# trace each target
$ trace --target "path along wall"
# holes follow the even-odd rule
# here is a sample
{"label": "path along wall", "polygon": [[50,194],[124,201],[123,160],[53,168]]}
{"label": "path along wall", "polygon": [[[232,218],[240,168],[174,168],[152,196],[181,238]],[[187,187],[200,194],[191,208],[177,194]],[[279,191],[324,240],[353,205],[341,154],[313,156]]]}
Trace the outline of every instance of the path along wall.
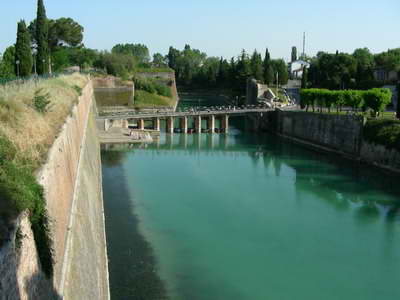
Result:
{"label": "path along wall", "polygon": [[109,299],[109,285],[103,205],[100,148],[96,130],[95,119],[96,110],[91,81],[83,90],[78,103],[76,104],[49,152],[48,159],[46,163],[39,172],[37,178],[44,188],[52,235],[54,243],[54,253],[55,261],[53,282],[47,280],[41,270],[28,216],[24,213],[19,217],[11,231],[10,240],[0,251],[0,299],[55,299],[59,298],[70,299]]}
{"label": "path along wall", "polygon": [[282,111],[278,110],[262,116],[255,121],[256,128],[263,130],[270,130],[284,137],[289,138],[303,144],[329,152],[334,152],[345,157],[358,160],[384,168],[393,171],[400,172],[400,153],[395,150],[386,148],[382,145],[378,145],[369,143],[363,138],[363,131],[364,123],[362,118],[356,116],[346,115],[324,114],[301,112]]}

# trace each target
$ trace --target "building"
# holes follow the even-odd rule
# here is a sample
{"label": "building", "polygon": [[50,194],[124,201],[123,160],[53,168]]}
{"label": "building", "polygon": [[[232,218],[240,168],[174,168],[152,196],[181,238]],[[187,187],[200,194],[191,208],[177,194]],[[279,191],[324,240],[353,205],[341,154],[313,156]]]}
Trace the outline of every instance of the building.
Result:
{"label": "building", "polygon": [[386,71],[385,69],[381,68],[376,68],[373,73],[374,75],[374,79],[378,81],[395,82],[399,80],[399,72],[398,72],[394,70],[390,71]]}
{"label": "building", "polygon": [[301,79],[302,77],[303,72],[304,68],[309,68],[310,66],[311,65],[307,62],[303,60],[296,60],[298,61],[291,62],[289,65],[289,70],[290,78],[293,79]]}

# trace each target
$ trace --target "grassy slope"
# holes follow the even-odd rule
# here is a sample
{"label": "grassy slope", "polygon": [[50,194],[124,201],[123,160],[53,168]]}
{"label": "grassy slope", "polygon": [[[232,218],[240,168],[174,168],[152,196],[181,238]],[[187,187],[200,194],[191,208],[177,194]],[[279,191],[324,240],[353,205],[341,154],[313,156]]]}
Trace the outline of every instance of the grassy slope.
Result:
{"label": "grassy slope", "polygon": [[[73,75],[60,77],[36,82],[32,81],[22,85],[14,84],[5,85],[0,87],[0,135],[4,136],[11,141],[18,151],[15,159],[22,160],[30,160],[35,163],[36,168],[42,163],[46,156],[49,148],[52,144],[67,116],[71,111],[72,106],[77,102],[79,92],[77,87],[83,88],[89,79],[78,74]],[[32,105],[35,91],[41,89],[44,94],[49,92],[51,104],[50,111],[45,114],[41,114],[34,109]]]}
{"label": "grassy slope", "polygon": [[171,107],[175,104],[175,100],[172,98],[161,96],[156,94],[152,94],[145,91],[140,90],[136,90],[135,93],[135,102],[134,106],[137,108],[147,108],[156,107],[171,106]]}

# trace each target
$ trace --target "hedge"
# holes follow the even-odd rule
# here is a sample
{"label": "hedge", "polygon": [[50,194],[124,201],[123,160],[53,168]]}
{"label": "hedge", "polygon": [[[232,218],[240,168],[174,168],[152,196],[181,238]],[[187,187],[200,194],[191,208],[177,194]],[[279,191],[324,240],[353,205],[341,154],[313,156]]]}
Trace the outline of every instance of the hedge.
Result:
{"label": "hedge", "polygon": [[356,90],[347,90],[335,91],[324,89],[302,89],[300,92],[301,101],[300,102],[302,108],[306,108],[307,112],[310,106],[315,112],[315,107],[318,107],[322,112],[322,108],[326,108],[329,110],[334,107],[339,111],[345,106],[350,107],[354,110],[361,109],[365,111],[370,108],[374,113],[376,115],[385,110],[386,106],[391,103],[392,94],[389,89],[381,88],[374,88],[366,91]]}

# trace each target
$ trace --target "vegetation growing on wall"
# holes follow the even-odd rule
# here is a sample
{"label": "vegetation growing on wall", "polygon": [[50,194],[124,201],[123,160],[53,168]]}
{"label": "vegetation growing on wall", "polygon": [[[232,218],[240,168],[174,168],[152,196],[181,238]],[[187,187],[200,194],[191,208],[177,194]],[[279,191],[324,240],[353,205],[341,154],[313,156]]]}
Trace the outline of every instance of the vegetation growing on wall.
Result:
{"label": "vegetation growing on wall", "polygon": [[386,147],[390,149],[395,149],[400,152],[400,120],[377,119],[379,120],[369,120],[364,128],[364,136],[365,140],[371,143],[376,144],[384,145]]}
{"label": "vegetation growing on wall", "polygon": [[172,97],[171,89],[169,85],[172,83],[168,82],[162,83],[161,82],[154,79],[145,79],[136,77],[135,79],[134,77],[135,88],[136,90],[140,90],[145,91],[149,93],[167,97]]}

